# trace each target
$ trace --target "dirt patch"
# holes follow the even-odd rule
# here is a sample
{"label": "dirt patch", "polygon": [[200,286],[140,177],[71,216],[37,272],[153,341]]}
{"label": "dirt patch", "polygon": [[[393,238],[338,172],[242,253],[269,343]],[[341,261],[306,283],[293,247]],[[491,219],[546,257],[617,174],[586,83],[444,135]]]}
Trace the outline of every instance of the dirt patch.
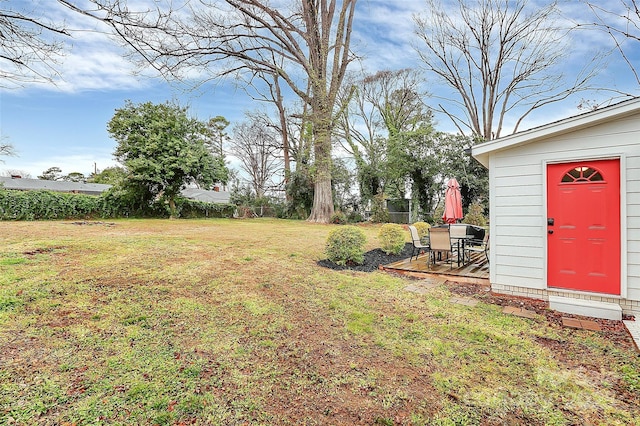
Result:
{"label": "dirt patch", "polygon": [[54,252],[57,250],[61,250],[66,248],[62,246],[52,246],[54,247],[38,248],[34,249],[25,251],[22,254],[26,256],[34,256],[42,254],[49,254]]}
{"label": "dirt patch", "polygon": [[75,222],[71,222],[68,224],[75,225],[100,225],[104,226],[109,227],[115,226],[116,224],[112,222],[92,221],[73,221]]}

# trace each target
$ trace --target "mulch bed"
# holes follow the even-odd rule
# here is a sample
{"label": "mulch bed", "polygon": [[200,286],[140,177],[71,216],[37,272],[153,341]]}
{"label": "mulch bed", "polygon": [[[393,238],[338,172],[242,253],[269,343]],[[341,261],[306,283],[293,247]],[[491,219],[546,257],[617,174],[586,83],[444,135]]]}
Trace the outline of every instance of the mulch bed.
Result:
{"label": "mulch bed", "polygon": [[413,247],[412,243],[406,243],[401,253],[397,255],[389,255],[379,248],[366,252],[364,256],[364,260],[362,264],[356,264],[338,265],[328,259],[324,259],[317,262],[317,265],[335,270],[351,270],[365,272],[371,272],[375,270],[378,270],[380,265],[384,265],[405,259],[411,256]]}

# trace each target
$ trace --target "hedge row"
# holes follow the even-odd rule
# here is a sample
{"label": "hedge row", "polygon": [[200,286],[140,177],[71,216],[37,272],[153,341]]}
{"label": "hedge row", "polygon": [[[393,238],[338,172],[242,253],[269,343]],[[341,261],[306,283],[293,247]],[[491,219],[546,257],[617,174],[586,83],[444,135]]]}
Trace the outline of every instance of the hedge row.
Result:
{"label": "hedge row", "polygon": [[222,204],[210,203],[180,198],[176,203],[179,217],[184,218],[201,218],[205,217],[210,218],[228,218],[233,216],[236,209],[236,206],[232,204]]}
{"label": "hedge row", "polygon": [[[0,220],[43,220],[91,218],[110,218],[140,216],[168,217],[169,213],[167,207],[159,203],[148,207],[144,212],[128,208],[121,200],[116,200],[113,193],[102,196],[93,196],[81,194],[63,193],[40,190],[34,191],[20,191],[0,189]],[[230,204],[215,204],[184,199],[178,199],[177,203],[179,215],[186,218],[212,217],[230,217],[234,214],[235,206]]]}

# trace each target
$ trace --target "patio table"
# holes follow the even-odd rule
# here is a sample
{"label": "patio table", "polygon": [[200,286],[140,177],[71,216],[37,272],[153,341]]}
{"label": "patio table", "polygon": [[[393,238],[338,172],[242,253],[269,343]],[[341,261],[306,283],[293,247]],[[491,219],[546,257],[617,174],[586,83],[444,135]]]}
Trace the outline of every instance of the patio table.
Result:
{"label": "patio table", "polygon": [[461,265],[461,255],[462,257],[462,264],[464,265],[465,260],[464,257],[464,252],[465,242],[471,240],[477,240],[476,235],[468,234],[463,236],[451,236],[450,239],[456,241],[457,261],[458,267],[462,266]]}

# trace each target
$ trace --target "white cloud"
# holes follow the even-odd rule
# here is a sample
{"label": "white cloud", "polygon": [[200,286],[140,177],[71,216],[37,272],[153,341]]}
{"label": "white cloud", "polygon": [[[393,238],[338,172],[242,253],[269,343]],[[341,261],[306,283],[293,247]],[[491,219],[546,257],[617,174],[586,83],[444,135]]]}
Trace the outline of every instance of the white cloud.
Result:
{"label": "white cloud", "polygon": [[56,82],[56,90],[67,92],[77,92],[89,90],[118,89],[116,90],[138,89],[145,85],[145,80],[134,74],[135,68],[131,63],[124,59],[122,53],[98,44],[93,45],[85,45],[80,48],[75,48],[67,56],[61,69],[62,78]]}
{"label": "white cloud", "polygon": [[367,72],[374,72],[379,70],[396,69],[416,66],[417,55],[411,43],[415,39],[413,15],[421,10],[423,3],[419,1],[409,1],[395,0],[385,1],[371,0],[360,3],[355,19],[352,47],[357,55],[363,55],[363,66]]}
{"label": "white cloud", "polygon": [[[16,85],[7,89],[14,93],[22,91],[45,90],[72,93],[80,92],[85,90],[124,89],[145,87],[148,77],[154,77],[158,74],[150,69],[141,71],[126,57],[127,51],[116,42],[105,24],[64,7],[56,1],[46,0],[35,3],[17,0],[12,7],[16,10],[21,10],[26,15],[58,28],[64,28],[71,36],[67,37],[43,32],[42,37],[62,43],[61,55],[55,58],[57,63],[49,63],[58,73],[53,79],[53,83],[46,81],[35,82],[23,87]],[[49,74],[44,64],[33,66],[44,75]]]}

